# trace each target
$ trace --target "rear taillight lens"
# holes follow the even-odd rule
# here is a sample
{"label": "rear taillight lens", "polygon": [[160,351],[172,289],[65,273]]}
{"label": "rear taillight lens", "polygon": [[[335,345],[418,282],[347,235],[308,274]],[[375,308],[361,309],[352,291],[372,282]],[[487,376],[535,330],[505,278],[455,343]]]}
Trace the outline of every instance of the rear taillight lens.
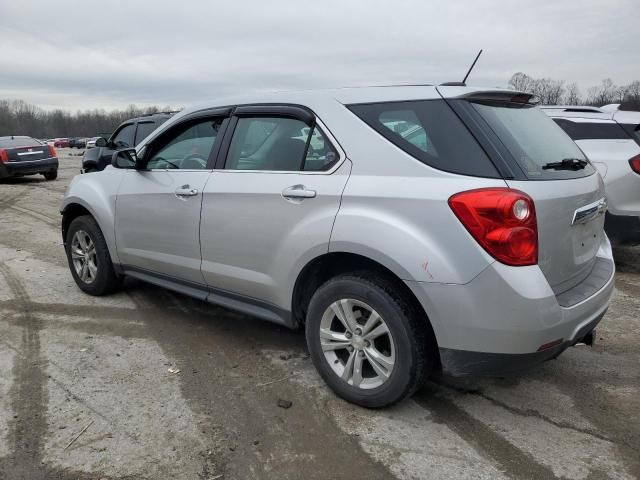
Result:
{"label": "rear taillight lens", "polygon": [[629,161],[631,168],[635,173],[640,174],[640,155],[637,155],[629,160]]}
{"label": "rear taillight lens", "polygon": [[50,145],[48,145],[49,151],[51,157],[56,157],[56,151],[54,147]]}
{"label": "rear taillight lens", "polygon": [[506,188],[488,188],[467,191],[453,195],[449,200],[449,204],[454,213],[479,244],[498,261],[511,266],[524,266],[537,264],[538,256],[538,238],[536,214],[533,200],[526,194],[520,191]]}
{"label": "rear taillight lens", "polygon": [[6,149],[0,149],[0,162],[4,163],[8,163],[8,155],[6,151]]}

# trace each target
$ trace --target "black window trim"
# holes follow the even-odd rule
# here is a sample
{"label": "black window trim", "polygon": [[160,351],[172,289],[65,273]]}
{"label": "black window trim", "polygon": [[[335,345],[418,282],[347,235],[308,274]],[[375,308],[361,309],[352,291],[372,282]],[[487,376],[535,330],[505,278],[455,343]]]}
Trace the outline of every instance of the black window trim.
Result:
{"label": "black window trim", "polygon": [[496,171],[496,176],[485,176],[475,175],[453,171],[431,165],[410,153],[404,151],[419,162],[438,171],[459,175],[478,178],[511,179],[517,178],[517,173],[513,172],[509,165],[501,155],[495,145],[491,143],[487,137],[487,133],[477,121],[468,123],[467,120],[471,120],[470,114],[457,107],[455,100],[451,100],[444,98],[423,98],[421,99],[376,101],[360,102],[346,104],[347,109],[368,127],[391,143],[397,146],[383,130],[378,130],[374,128],[352,111],[350,107],[356,106],[394,104],[420,102],[437,101],[443,102],[449,106],[455,115],[466,129],[482,151],[483,151]]}
{"label": "black window trim", "polygon": [[[196,123],[200,120],[208,118],[222,118],[223,120],[219,131],[207,161],[206,168],[198,171],[210,171],[214,169],[221,145],[226,138],[226,134],[229,126],[230,120],[229,116],[232,110],[229,106],[222,108],[202,109],[184,116],[174,123],[169,124],[163,123],[168,126],[155,134],[142,148],[138,153],[143,154],[143,157],[147,157],[151,146],[177,128],[187,124]],[[157,169],[151,170],[145,169],[149,159],[144,162],[145,168],[140,169],[146,171],[161,171],[174,172],[195,171],[197,170],[175,169]],[[221,138],[220,142],[217,138]]]}
{"label": "black window trim", "polygon": [[[225,131],[216,156],[214,170],[222,172],[247,173],[290,174],[317,175],[329,175],[334,173],[343,163],[347,157],[345,153],[335,138],[313,110],[301,105],[293,104],[260,103],[258,104],[247,104],[239,105],[233,108],[233,113]],[[338,160],[329,170],[311,171],[298,170],[294,171],[272,170],[241,170],[227,168],[227,161],[230,146],[239,118],[245,117],[262,117],[260,116],[293,118],[297,119],[309,126],[310,131],[301,165],[303,168],[308,146],[314,128],[318,128],[322,134],[339,156]]]}

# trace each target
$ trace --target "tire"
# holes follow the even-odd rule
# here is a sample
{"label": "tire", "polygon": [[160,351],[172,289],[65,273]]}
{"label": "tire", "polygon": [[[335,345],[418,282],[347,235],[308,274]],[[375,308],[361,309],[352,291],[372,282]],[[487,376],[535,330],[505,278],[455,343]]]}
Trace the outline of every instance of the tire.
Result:
{"label": "tire", "polygon": [[56,170],[50,171],[43,174],[45,179],[49,181],[55,180],[57,177],[57,168]]}
{"label": "tire", "polygon": [[[70,224],[65,241],[65,248],[70,270],[75,281],[79,288],[90,295],[99,296],[106,295],[120,289],[122,279],[115,272],[104,236],[93,217],[86,215],[75,218]],[[77,271],[72,252],[78,252],[77,246],[82,250],[82,238],[85,239],[84,245],[93,245],[95,253],[91,254],[91,247],[89,246],[78,259],[82,265],[82,258],[88,258],[95,268],[87,267],[86,271],[81,268]],[[76,234],[78,234],[78,243],[76,243]]]}
{"label": "tire", "polygon": [[[369,408],[378,408],[391,405],[413,394],[433,368],[434,348],[427,334],[426,319],[421,317],[385,277],[371,272],[361,272],[356,274],[341,275],[329,280],[318,289],[310,301],[306,322],[306,336],[308,348],[315,366],[324,380],[337,395],[352,403]],[[358,326],[349,330],[336,313],[341,307],[343,312],[352,310]],[[353,373],[351,380],[346,381],[342,378],[354,353],[353,365],[357,366],[359,357],[360,374]],[[367,337],[367,329],[370,334],[385,330],[377,328],[373,320],[374,314],[378,315],[387,332],[376,338]],[[373,327],[365,328],[368,324],[367,319],[372,320]],[[341,348],[346,342],[350,342],[351,347]],[[377,359],[383,358],[384,362],[378,363]],[[348,330],[352,336],[347,340]],[[344,329],[343,337],[338,333]],[[321,340],[321,327],[324,335]]]}

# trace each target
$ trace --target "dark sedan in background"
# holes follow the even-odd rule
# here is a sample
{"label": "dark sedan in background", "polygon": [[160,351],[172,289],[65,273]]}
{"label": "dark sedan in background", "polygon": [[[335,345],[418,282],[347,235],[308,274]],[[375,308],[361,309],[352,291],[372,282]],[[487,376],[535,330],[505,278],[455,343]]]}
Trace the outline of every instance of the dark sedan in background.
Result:
{"label": "dark sedan in background", "polygon": [[55,180],[57,177],[57,172],[59,163],[54,147],[49,145],[44,145],[39,141],[33,138],[26,136],[5,136],[0,138],[0,179],[8,177],[13,177],[29,175],[42,174],[48,180]]}

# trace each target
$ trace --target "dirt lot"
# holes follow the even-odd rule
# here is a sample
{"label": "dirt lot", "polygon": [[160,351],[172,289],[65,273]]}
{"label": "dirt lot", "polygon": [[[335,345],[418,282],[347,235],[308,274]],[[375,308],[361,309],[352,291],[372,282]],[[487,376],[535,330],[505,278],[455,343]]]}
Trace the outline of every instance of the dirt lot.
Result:
{"label": "dirt lot", "polygon": [[[68,182],[80,169],[80,158],[61,148],[60,178],[48,183],[41,177],[0,181],[0,479],[388,479],[515,478],[640,479],[640,249],[618,250],[617,295],[598,332],[596,347],[573,347],[559,358],[517,378],[456,380],[436,378],[412,399],[383,411],[368,411],[338,400],[321,382],[305,352],[303,335],[151,286],[129,281],[124,292],[103,299],[82,295],[69,275],[59,233],[59,205]],[[279,398],[294,402],[290,409],[278,408]],[[168,373],[170,366],[180,369],[180,373]]]}

